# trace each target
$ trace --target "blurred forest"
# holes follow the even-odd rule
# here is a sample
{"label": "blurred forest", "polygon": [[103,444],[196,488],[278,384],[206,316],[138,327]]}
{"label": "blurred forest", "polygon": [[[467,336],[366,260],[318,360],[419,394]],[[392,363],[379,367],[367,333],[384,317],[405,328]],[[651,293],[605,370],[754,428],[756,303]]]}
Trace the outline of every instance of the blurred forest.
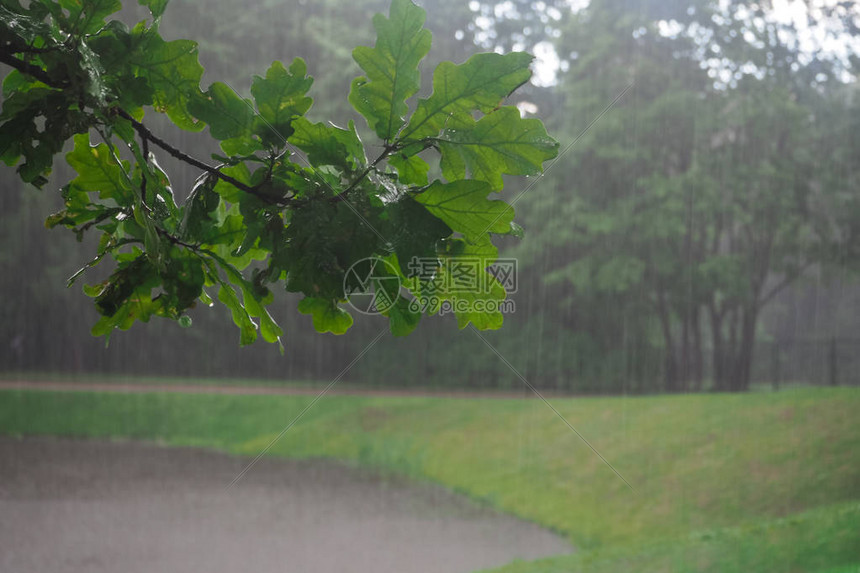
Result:
{"label": "blurred forest", "polygon": [[[500,330],[485,337],[536,387],[574,392],[629,393],[747,390],[752,383],[859,384],[860,302],[860,88],[856,80],[860,49],[860,8],[852,3],[724,0],[487,1],[423,0],[434,42],[424,76],[442,60],[462,61],[477,50],[528,50],[538,55],[535,79],[515,97],[522,112],[542,119],[563,150],[543,177],[510,182],[507,199],[514,202],[525,239],[506,239],[502,256],[518,259],[516,307]],[[46,231],[43,219],[61,207],[58,186],[70,178],[70,168],[57,160],[52,184],[43,191],[25,187],[8,167],[0,171],[0,265],[0,372],[97,373],[328,381],[339,374],[388,323],[356,314],[356,324],[345,336],[319,335],[296,309],[296,299],[282,292],[271,311],[284,329],[285,356],[270,344],[240,348],[228,311],[222,307],[195,309],[190,330],[164,320],[113,334],[108,347],[88,333],[98,315],[79,287],[65,288],[66,279],[88,260],[87,249],[65,230]],[[220,0],[172,0],[161,28],[165,37],[198,40],[205,85],[219,79],[247,94],[252,74],[262,74],[272,61],[304,57],[314,78],[312,119],[364,125],[346,101],[350,80],[360,73],[350,54],[353,46],[373,44],[372,14],[389,8],[385,0],[260,0],[237,3]],[[452,316],[426,319],[408,339],[384,338],[352,367],[344,379],[371,385],[410,387],[521,388],[519,379],[473,332],[459,331]],[[200,134],[184,133],[154,122],[155,133],[203,158],[215,150]],[[197,174],[160,155],[179,199],[187,195]],[[129,22],[141,15],[127,7]]]}

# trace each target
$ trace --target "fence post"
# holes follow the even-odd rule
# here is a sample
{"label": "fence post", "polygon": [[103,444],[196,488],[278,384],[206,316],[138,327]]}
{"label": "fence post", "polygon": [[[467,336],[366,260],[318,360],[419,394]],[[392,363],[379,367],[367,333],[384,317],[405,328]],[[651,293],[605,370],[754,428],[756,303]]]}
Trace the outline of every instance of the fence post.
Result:
{"label": "fence post", "polygon": [[838,386],[837,354],[837,340],[835,336],[830,338],[829,351],[829,377],[831,386]]}

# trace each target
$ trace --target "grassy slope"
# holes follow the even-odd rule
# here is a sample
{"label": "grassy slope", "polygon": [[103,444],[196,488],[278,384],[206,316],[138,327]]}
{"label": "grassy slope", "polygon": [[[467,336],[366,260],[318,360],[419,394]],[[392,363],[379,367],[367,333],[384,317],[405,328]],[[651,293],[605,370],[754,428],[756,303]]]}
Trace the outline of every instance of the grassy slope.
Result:
{"label": "grassy slope", "polygon": [[[860,559],[860,389],[803,389],[776,394],[566,399],[553,400],[553,404],[637,490],[633,492],[539,400],[352,397],[326,397],[275,444],[270,453],[295,457],[329,456],[363,463],[433,480],[564,533],[582,552],[572,557],[505,568],[512,572],[611,571],[855,571]],[[0,433],[70,435],[158,440],[171,444],[208,446],[247,455],[257,455],[312,398],[304,396],[231,396],[227,395],[51,393],[0,391]]]}

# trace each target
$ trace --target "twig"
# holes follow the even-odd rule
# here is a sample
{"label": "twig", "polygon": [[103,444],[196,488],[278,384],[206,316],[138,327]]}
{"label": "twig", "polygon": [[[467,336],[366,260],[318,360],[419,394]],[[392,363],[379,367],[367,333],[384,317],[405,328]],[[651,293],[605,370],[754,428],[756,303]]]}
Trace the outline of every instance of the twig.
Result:
{"label": "twig", "polygon": [[332,202],[336,202],[344,200],[349,192],[357,186],[370,172],[374,170],[377,164],[387,157],[397,148],[397,144],[388,144],[384,149],[382,153],[368,166],[340,193],[329,200]]}
{"label": "twig", "polygon": [[160,227],[156,226],[156,232],[164,237],[173,244],[187,249],[192,251],[196,253],[201,250],[200,245],[196,245],[185,242],[179,239]]}
{"label": "twig", "polygon": [[124,110],[120,108],[115,108],[116,114],[130,122],[142,139],[150,141],[177,159],[200,169],[234,186],[239,189],[255,196],[269,203],[277,203],[270,198],[260,194],[258,190],[241,182],[230,176],[223,173],[216,168],[209,165],[187,154],[156,136],[143,124],[136,120]]}
{"label": "twig", "polygon": [[72,229],[80,239],[86,231],[106,220],[119,214],[125,213],[127,212],[120,208],[108,208],[96,218],[78,227]]}
{"label": "twig", "polygon": [[4,63],[16,69],[21,72],[34,78],[51,87],[62,89],[68,85],[68,82],[61,82],[52,78],[41,68],[14,56],[10,50],[15,50],[15,47],[7,45],[0,52],[0,62]]}
{"label": "twig", "polygon": [[149,139],[141,136],[142,148],[142,153],[145,163],[142,167],[141,172],[141,200],[146,208],[147,203],[147,198],[146,194],[147,190],[147,178],[149,155]]}
{"label": "twig", "polygon": [[[250,186],[191,156],[166,142],[154,134],[143,124],[134,119],[130,114],[121,108],[113,107],[114,112],[130,122],[143,140],[144,155],[146,159],[147,142],[150,141],[177,159],[205,171],[245,192],[255,196],[265,202],[273,205],[286,206],[293,204],[291,199],[277,200],[260,193],[257,188]],[[41,68],[14,56],[9,50],[15,50],[14,46],[6,46],[0,50],[0,63],[4,63],[54,88],[63,89],[68,86],[68,82],[61,82],[53,79]],[[142,189],[145,194],[146,179],[144,174]]]}

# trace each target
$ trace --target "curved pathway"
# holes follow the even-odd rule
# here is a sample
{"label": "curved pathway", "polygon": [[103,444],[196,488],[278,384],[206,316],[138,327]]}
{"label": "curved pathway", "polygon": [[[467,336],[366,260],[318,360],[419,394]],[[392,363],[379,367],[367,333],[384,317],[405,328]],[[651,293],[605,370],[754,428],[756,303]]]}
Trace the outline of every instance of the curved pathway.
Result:
{"label": "curved pathway", "polygon": [[224,488],[243,467],[246,459],[192,448],[168,448],[136,443],[79,441],[65,439],[0,437],[0,571],[93,573],[121,571],[129,573],[230,572],[368,572],[463,573],[501,565],[516,559],[532,559],[571,551],[571,547],[560,538],[536,526],[484,508],[439,488],[329,462],[262,459],[234,489]]}

